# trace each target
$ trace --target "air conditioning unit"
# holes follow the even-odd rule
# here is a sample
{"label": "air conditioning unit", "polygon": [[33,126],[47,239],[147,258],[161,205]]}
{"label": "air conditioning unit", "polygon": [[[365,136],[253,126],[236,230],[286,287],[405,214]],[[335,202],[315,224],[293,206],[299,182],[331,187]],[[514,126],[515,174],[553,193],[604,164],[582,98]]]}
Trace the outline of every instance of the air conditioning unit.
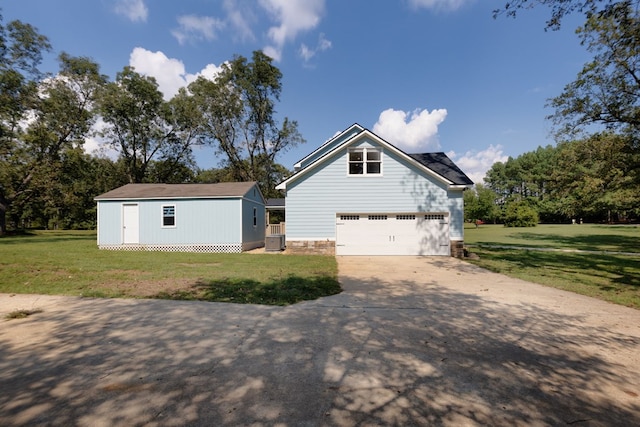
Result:
{"label": "air conditioning unit", "polygon": [[265,243],[265,251],[283,251],[285,248],[285,235],[280,234],[278,235],[274,235],[266,236]]}

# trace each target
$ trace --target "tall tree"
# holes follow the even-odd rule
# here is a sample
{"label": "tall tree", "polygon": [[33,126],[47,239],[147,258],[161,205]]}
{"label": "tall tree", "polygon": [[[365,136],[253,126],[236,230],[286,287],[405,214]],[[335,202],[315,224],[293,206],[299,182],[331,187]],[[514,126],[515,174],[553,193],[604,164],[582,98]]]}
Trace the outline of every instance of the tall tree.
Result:
{"label": "tall tree", "polygon": [[199,143],[201,139],[199,111],[186,93],[182,91],[169,102],[164,101],[155,78],[140,75],[132,67],[126,66],[117,76],[115,81],[106,85],[101,97],[100,106],[101,115],[106,125],[104,132],[110,146],[119,152],[126,165],[130,183],[146,182],[149,178],[148,169],[152,161],[158,160],[176,165],[181,162],[192,162],[192,146]]}
{"label": "tall tree", "polygon": [[280,100],[282,72],[272,64],[272,59],[260,51],[254,51],[251,62],[239,55],[228,63],[224,64],[221,72],[213,81],[200,78],[189,86],[189,90],[198,100],[202,113],[206,120],[208,138],[217,146],[217,151],[225,156],[225,166],[231,168],[234,180],[254,180],[259,182],[262,191],[267,196],[275,194],[274,170],[277,156],[304,141],[297,128],[297,122],[284,117],[281,126],[276,119],[276,102]]}
{"label": "tall tree", "polygon": [[15,210],[27,211],[25,204],[30,204],[30,215],[38,215],[46,227],[50,218],[57,220],[64,207],[65,199],[64,174],[68,171],[63,163],[69,159],[68,152],[75,149],[81,149],[95,119],[94,106],[97,94],[108,78],[99,73],[99,65],[87,58],[75,58],[64,53],[59,56],[60,70],[55,77],[48,78],[41,82],[38,89],[38,96],[31,111],[31,120],[21,141],[27,155],[24,159],[27,172],[28,192],[20,200],[21,204],[14,205]]}
{"label": "tall tree", "polygon": [[635,183],[640,167],[639,155],[629,150],[630,139],[614,134],[605,133],[594,135],[585,140],[566,142],[558,146],[558,161],[554,175],[556,197],[559,201],[559,208],[563,214],[571,218],[584,217],[611,221],[634,211],[640,211],[640,189]]}
{"label": "tall tree", "polygon": [[552,118],[563,135],[574,136],[576,130],[583,130],[594,124],[603,125],[611,130],[632,134],[636,139],[640,137],[640,12],[628,1],[617,3],[599,12],[590,15],[585,23],[578,31],[583,43],[594,56],[593,60],[586,64],[577,76],[576,80],[565,87],[563,93],[550,101],[550,105],[556,110]]}
{"label": "tall tree", "polygon": [[28,153],[22,145],[20,139],[21,130],[19,124],[27,112],[32,108],[36,98],[37,84],[41,77],[38,67],[42,60],[43,53],[50,50],[51,46],[47,38],[39,33],[37,29],[20,21],[13,21],[4,26],[0,15],[0,235],[5,233],[7,228],[6,217],[12,203],[24,196],[29,186],[30,174],[24,160]]}

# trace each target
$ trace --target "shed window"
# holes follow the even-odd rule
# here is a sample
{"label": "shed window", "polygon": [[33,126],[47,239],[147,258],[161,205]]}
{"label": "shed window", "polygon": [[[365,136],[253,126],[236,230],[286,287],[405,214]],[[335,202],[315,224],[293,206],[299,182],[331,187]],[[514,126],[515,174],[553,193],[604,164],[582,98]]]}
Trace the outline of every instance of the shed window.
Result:
{"label": "shed window", "polygon": [[164,205],[166,206],[162,206],[162,226],[165,227],[175,227],[176,223],[175,218],[175,205]]}
{"label": "shed window", "polygon": [[349,151],[348,155],[349,171],[349,175],[379,175],[382,171],[382,158],[380,149],[370,148],[357,148]]}
{"label": "shed window", "polygon": [[257,226],[257,208],[254,207],[253,210],[253,227],[256,228]]}

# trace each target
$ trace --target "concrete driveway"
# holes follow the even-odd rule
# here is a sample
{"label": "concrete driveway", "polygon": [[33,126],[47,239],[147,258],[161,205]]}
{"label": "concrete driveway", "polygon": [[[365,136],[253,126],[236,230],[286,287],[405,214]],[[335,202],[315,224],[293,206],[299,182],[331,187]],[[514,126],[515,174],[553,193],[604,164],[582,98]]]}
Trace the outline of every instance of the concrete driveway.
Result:
{"label": "concrete driveway", "polygon": [[150,300],[117,300],[15,295],[0,295],[0,317],[15,309],[41,308],[42,312],[21,320],[0,320],[0,425],[74,425],[95,426],[170,425],[343,426],[365,425],[522,426],[572,425],[583,426],[640,426],[640,311],[618,306],[490,273],[453,258],[383,257],[339,257],[342,294],[284,308],[211,303]]}

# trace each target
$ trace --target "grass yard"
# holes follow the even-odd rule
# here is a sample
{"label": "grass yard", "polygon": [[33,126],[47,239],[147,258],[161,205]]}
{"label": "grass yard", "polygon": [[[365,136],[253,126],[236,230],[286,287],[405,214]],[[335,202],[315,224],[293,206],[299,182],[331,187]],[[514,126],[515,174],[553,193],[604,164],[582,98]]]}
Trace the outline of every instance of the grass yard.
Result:
{"label": "grass yard", "polygon": [[[584,224],[580,225],[542,225],[532,228],[510,228],[499,225],[482,225],[477,229],[472,225],[465,225],[465,244],[470,245],[471,252],[478,254],[480,259],[470,261],[487,269],[525,280],[605,300],[611,302],[640,309],[640,226],[614,226]],[[532,247],[540,250],[522,250],[514,247]],[[596,251],[601,253],[569,252],[573,250],[588,251]],[[634,255],[611,254],[611,252],[626,252]],[[490,246],[500,246],[508,248],[494,248]],[[563,251],[550,251],[557,248]]]}
{"label": "grass yard", "polygon": [[95,232],[79,231],[39,231],[24,235],[0,237],[0,292],[68,295],[94,297],[164,298],[283,305],[339,293],[341,289],[337,280],[337,264],[334,257],[267,254],[210,254],[153,252],[103,251],[97,249]]}

